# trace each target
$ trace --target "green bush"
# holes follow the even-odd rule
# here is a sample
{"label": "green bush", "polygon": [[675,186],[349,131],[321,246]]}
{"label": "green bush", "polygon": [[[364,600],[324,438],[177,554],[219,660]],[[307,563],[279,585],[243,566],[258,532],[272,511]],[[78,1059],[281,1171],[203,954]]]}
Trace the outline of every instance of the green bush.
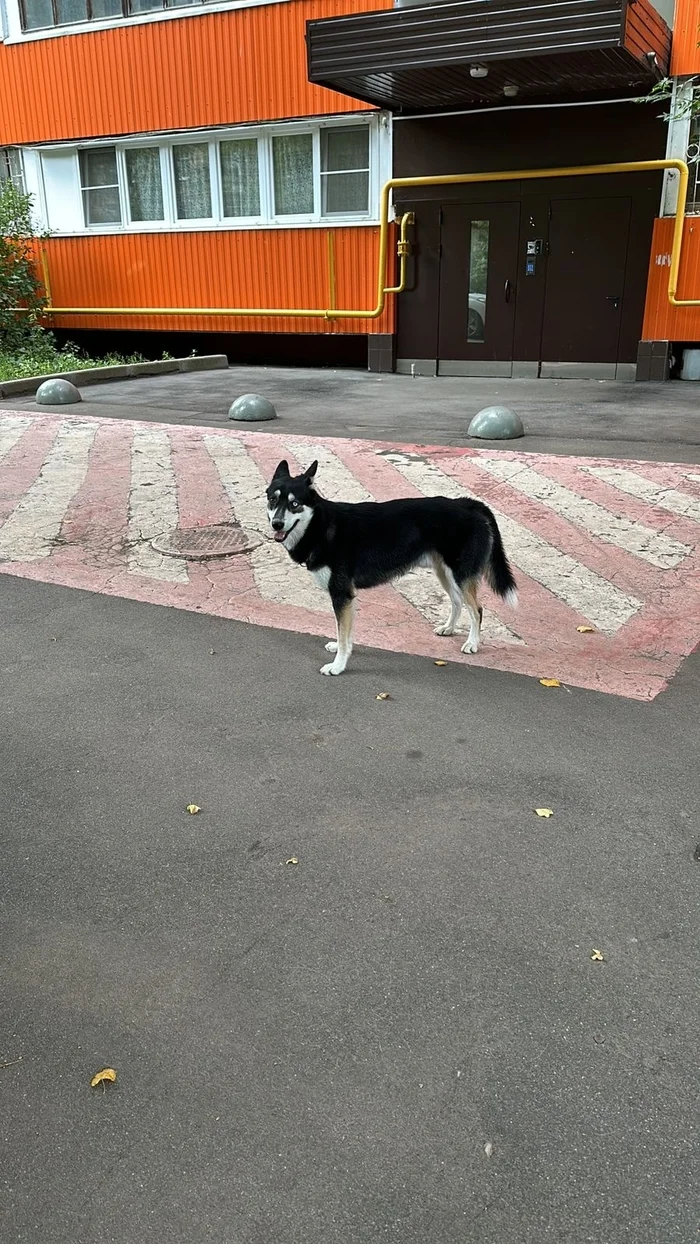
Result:
{"label": "green bush", "polygon": [[21,192],[10,181],[0,182],[0,350],[4,352],[31,347],[41,351],[41,339],[44,335],[39,325],[39,320],[45,304],[45,294],[35,266],[37,241],[31,217],[31,197]]}

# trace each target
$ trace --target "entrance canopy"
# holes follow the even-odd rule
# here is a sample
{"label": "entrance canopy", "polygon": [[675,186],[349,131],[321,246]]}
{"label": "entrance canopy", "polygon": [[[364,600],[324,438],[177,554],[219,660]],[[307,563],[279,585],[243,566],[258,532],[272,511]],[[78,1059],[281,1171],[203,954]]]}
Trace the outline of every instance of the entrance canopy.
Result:
{"label": "entrance canopy", "polygon": [[308,72],[310,81],[382,108],[399,112],[459,109],[506,102],[516,96],[520,100],[595,94],[643,93],[668,73],[671,33],[649,0],[549,0],[545,3],[526,0],[450,0],[314,21],[307,23]]}

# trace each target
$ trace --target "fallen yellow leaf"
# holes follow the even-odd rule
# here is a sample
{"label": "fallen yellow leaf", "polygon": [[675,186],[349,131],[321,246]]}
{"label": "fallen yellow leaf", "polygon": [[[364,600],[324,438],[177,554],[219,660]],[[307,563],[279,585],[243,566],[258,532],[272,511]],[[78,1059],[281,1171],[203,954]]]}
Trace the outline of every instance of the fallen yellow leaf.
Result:
{"label": "fallen yellow leaf", "polygon": [[376,700],[381,701],[389,700],[391,697],[389,693],[385,692],[381,692],[376,695]]}
{"label": "fallen yellow leaf", "polygon": [[186,808],[187,812],[192,815],[197,814],[201,810],[200,807],[194,804],[189,804]]}
{"label": "fallen yellow leaf", "polygon": [[297,857],[290,857],[290,858],[286,860],[286,864],[289,865],[297,865],[299,861]]}
{"label": "fallen yellow leaf", "polygon": [[576,627],[577,633],[595,633],[595,628],[591,626],[585,625],[580,625]]}
{"label": "fallen yellow leaf", "polygon": [[560,687],[560,680],[553,678],[543,678],[539,680],[540,684],[546,687]]}
{"label": "fallen yellow leaf", "polygon": [[113,1083],[116,1082],[117,1074],[113,1068],[105,1068],[96,1074],[91,1081],[91,1087],[96,1087],[101,1083],[108,1081]]}
{"label": "fallen yellow leaf", "polygon": [[445,667],[448,663],[444,660],[435,660],[433,665],[440,667]]}
{"label": "fallen yellow leaf", "polygon": [[600,961],[600,962],[604,961],[604,957],[602,952],[596,949],[594,949],[590,957],[592,961]]}
{"label": "fallen yellow leaf", "polygon": [[536,808],[535,812],[538,817],[548,818],[553,816],[553,810],[548,808]]}

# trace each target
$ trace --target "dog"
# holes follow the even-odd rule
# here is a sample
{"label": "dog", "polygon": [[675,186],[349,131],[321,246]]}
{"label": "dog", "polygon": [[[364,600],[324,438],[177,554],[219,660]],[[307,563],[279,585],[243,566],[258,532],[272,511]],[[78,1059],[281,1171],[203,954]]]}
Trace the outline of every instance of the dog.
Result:
{"label": "dog", "polygon": [[291,477],[287,460],[279,462],[267,491],[268,515],[275,541],[282,543],[296,564],[305,565],[319,585],[328,590],[337,622],[337,640],[325,644],[335,658],[319,670],[324,675],[340,675],[346,668],[352,649],[352,632],[357,591],[387,583],[420,566],[431,566],[450,601],[450,613],[444,624],[436,628],[437,635],[454,635],[464,604],[469,614],[470,630],[461,652],[477,653],[483,612],[476,597],[479,581],[484,577],[495,592],[514,608],[517,604],[516,582],[504,550],[496,518],[486,504],[474,499],[427,498],[355,503],[334,502],[323,498],[312,485],[319,465],[315,460],[303,474]]}

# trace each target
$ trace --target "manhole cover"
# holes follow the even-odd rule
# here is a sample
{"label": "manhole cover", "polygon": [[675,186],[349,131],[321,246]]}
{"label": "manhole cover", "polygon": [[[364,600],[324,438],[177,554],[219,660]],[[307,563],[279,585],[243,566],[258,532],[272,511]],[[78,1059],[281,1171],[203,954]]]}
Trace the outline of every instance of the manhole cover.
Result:
{"label": "manhole cover", "polygon": [[205,526],[188,529],[175,529],[155,537],[151,542],[153,548],[162,554],[195,560],[230,556],[247,552],[258,546],[262,542],[237,525],[224,523],[211,526]]}

